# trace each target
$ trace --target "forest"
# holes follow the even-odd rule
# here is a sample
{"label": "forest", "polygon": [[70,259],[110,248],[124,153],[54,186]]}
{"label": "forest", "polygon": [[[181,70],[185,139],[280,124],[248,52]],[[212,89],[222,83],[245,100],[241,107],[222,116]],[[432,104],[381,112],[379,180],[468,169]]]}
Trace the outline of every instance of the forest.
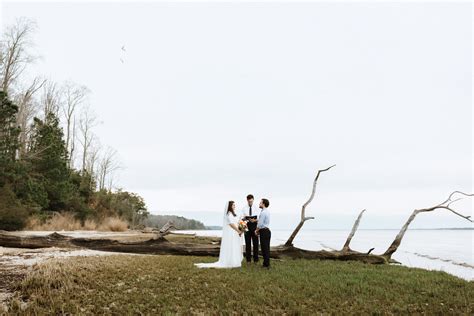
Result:
{"label": "forest", "polygon": [[116,150],[101,143],[94,129],[99,123],[99,119],[94,113],[90,98],[91,91],[85,86],[74,82],[56,82],[39,74],[32,74],[31,67],[40,57],[33,52],[34,44],[32,40],[37,27],[33,21],[21,18],[13,25],[6,26],[1,36],[0,47],[0,224],[0,230],[40,229],[47,227],[54,228],[121,230],[139,225],[148,214],[144,199],[135,193],[125,191],[116,186],[116,176],[121,167]]}

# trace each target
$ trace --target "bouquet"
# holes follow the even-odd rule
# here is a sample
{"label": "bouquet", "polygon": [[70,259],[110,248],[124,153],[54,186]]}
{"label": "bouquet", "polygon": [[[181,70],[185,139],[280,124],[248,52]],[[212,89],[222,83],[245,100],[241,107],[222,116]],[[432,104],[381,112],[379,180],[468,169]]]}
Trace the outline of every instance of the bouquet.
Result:
{"label": "bouquet", "polygon": [[242,232],[246,232],[248,231],[247,222],[243,220],[240,220],[238,225],[238,229]]}

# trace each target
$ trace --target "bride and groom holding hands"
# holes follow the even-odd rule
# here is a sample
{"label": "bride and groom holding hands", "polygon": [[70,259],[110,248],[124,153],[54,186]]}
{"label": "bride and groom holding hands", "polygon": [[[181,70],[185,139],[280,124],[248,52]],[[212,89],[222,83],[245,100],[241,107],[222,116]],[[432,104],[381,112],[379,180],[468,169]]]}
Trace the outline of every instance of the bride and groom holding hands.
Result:
{"label": "bride and groom holding hands", "polygon": [[242,244],[242,234],[245,238],[245,251],[247,263],[251,263],[252,257],[255,263],[259,261],[258,250],[260,244],[264,268],[270,268],[270,246],[271,232],[269,227],[270,219],[268,208],[270,204],[268,199],[262,199],[257,207],[254,202],[255,200],[253,195],[249,194],[247,197],[247,204],[240,212],[236,212],[235,201],[227,201],[224,213],[223,228],[219,258],[218,262],[208,263],[200,263],[194,264],[200,268],[232,268],[241,267],[243,257]]}

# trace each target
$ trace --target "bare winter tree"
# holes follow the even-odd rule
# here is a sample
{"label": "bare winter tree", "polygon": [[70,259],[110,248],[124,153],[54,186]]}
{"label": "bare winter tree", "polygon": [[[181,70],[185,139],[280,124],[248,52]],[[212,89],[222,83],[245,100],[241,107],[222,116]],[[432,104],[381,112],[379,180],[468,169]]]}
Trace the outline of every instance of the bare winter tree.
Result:
{"label": "bare winter tree", "polygon": [[74,115],[73,120],[71,132],[72,133],[71,137],[69,155],[69,163],[71,168],[73,168],[74,167],[75,157],[76,140],[77,128],[76,117]]}
{"label": "bare winter tree", "polygon": [[92,180],[97,184],[99,183],[99,175],[98,177],[99,168],[96,166],[99,164],[100,152],[101,149],[100,144],[97,139],[96,137],[92,138],[86,161],[86,170],[89,175],[90,175]]}
{"label": "bare winter tree", "polygon": [[16,23],[6,28],[2,36],[0,44],[0,70],[1,90],[8,93],[10,95],[14,95],[13,86],[24,71],[27,65],[33,62],[37,57],[32,55],[29,51],[32,45],[31,40],[31,34],[36,30],[36,25],[33,21],[23,18],[16,20]]}
{"label": "bare winter tree", "polygon": [[14,96],[14,101],[17,105],[19,109],[17,117],[17,124],[21,129],[19,137],[20,144],[19,157],[21,160],[26,153],[28,137],[30,133],[31,124],[33,117],[37,114],[38,110],[37,102],[34,97],[36,93],[40,90],[45,83],[45,80],[37,77],[25,88],[19,88],[19,92]]}
{"label": "bare winter tree", "polygon": [[82,146],[82,172],[87,171],[87,159],[89,155],[89,151],[95,136],[92,132],[92,130],[97,124],[97,119],[95,115],[89,107],[85,107],[81,113],[81,117],[79,123],[79,129],[81,133],[81,136],[79,141]]}
{"label": "bare winter tree", "polygon": [[60,107],[62,103],[62,97],[61,90],[56,83],[51,81],[47,81],[43,86],[43,89],[40,101],[41,109],[43,114],[45,118],[50,112],[58,116]]}
{"label": "bare winter tree", "polygon": [[113,149],[109,147],[103,154],[99,162],[98,169],[98,182],[99,190],[105,190],[108,186],[110,190],[113,185],[113,179],[114,173],[121,168],[117,160],[117,152]]}
{"label": "bare winter tree", "polygon": [[64,97],[64,102],[62,106],[62,112],[63,110],[65,128],[66,138],[66,147],[70,155],[70,165],[72,166],[73,157],[74,153],[74,144],[72,140],[75,132],[74,128],[75,126],[75,116],[76,110],[86,99],[89,93],[89,89],[87,87],[79,85],[69,82],[64,85],[63,91]]}

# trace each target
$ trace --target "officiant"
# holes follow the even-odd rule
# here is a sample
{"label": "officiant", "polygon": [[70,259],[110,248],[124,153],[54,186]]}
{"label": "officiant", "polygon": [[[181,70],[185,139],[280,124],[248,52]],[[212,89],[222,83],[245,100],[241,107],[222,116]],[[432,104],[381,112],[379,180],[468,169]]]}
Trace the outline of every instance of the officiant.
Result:
{"label": "officiant", "polygon": [[245,255],[247,263],[250,263],[252,259],[252,252],[253,254],[253,261],[256,263],[259,259],[258,254],[259,250],[259,237],[255,233],[257,226],[258,206],[254,205],[254,197],[251,193],[247,197],[247,203],[245,207],[241,211],[241,215],[242,219],[247,221],[248,231],[244,233],[245,241]]}

